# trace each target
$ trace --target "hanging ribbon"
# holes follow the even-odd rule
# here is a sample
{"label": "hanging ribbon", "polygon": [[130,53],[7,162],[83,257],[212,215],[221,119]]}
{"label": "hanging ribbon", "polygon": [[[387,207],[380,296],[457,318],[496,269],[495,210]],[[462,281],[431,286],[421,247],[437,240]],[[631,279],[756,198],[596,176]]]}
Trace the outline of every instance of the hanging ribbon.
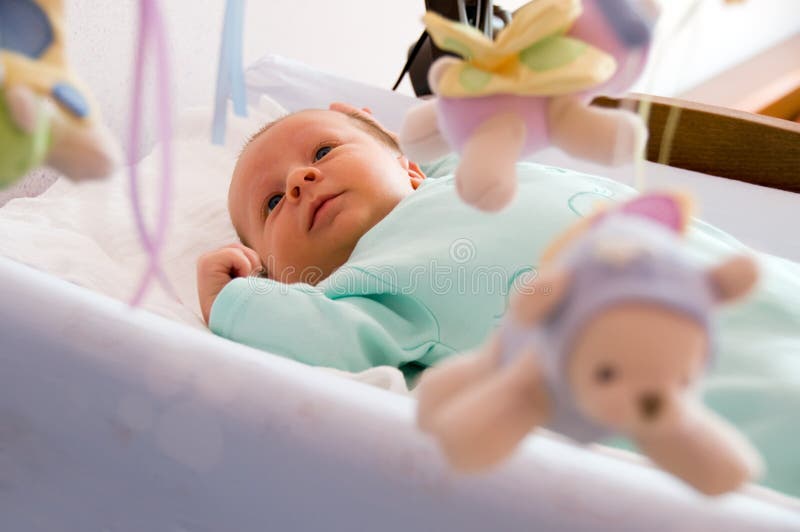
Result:
{"label": "hanging ribbon", "polygon": [[[133,307],[139,305],[155,277],[171,296],[178,299],[166,276],[159,266],[161,252],[164,242],[170,216],[172,197],[172,142],[171,87],[166,32],[156,0],[140,0],[140,18],[138,40],[138,45],[135,51],[134,80],[132,96],[128,161],[130,176],[130,192],[135,221],[141,242],[148,255],[148,266],[130,303]],[[141,132],[144,69],[145,55],[154,47],[155,51],[157,90],[157,129],[162,144],[161,155],[161,191],[157,217],[153,235],[148,232],[145,222],[138,189],[139,181],[138,177],[139,144]]]}
{"label": "hanging ribbon", "polygon": [[242,54],[244,4],[244,0],[228,0],[226,6],[220,52],[216,90],[214,115],[212,129],[212,143],[219,145],[224,144],[227,112],[227,103],[228,97],[232,97],[235,113],[239,116],[246,116],[246,101]]}

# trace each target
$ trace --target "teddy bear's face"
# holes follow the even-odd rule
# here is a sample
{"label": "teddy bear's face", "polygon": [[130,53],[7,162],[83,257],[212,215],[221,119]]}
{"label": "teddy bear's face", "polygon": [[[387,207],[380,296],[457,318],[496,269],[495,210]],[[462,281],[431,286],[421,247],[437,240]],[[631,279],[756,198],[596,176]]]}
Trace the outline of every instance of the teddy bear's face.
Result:
{"label": "teddy bear's face", "polygon": [[620,432],[635,435],[673,426],[680,418],[686,390],[702,372],[707,351],[707,334],[702,326],[687,316],[659,305],[642,302],[631,302],[614,305],[590,320],[582,330],[569,359],[567,371],[570,386],[578,406],[589,418]]}

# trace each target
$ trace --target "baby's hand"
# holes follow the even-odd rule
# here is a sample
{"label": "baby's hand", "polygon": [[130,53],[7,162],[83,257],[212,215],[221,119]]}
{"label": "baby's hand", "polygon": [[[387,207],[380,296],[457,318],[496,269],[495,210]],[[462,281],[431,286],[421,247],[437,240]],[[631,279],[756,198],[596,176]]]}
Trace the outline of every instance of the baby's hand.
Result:
{"label": "baby's hand", "polygon": [[211,308],[217,296],[227,283],[238,277],[245,277],[261,267],[261,262],[257,252],[239,243],[235,243],[202,255],[197,262],[197,282],[200,305],[204,320],[208,324]]}

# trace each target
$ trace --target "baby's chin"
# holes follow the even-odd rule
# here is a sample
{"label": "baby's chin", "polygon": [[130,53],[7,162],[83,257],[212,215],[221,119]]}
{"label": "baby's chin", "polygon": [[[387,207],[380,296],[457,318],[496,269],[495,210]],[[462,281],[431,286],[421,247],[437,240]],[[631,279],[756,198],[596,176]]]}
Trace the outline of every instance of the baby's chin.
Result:
{"label": "baby's chin", "polygon": [[364,234],[366,233],[384,217],[370,211],[350,208],[337,213],[335,217],[317,231],[313,236],[319,247],[326,249],[326,253],[340,256],[344,253],[350,253]]}
{"label": "baby's chin", "polygon": [[374,211],[354,209],[348,209],[337,214],[326,226],[318,228],[310,239],[305,245],[316,251],[312,257],[297,258],[275,268],[275,263],[271,269],[268,262],[264,263],[268,265],[268,275],[271,279],[288,284],[300,282],[315,285],[326,279],[348,261],[360,239],[385,216],[378,216]]}
{"label": "baby's chin", "polygon": [[273,260],[267,263],[267,276],[271,279],[285,284],[300,283],[315,285],[326,279],[339,268],[347,262],[351,255],[357,241],[340,243],[332,239],[327,239],[324,248],[315,248],[321,252],[314,257],[307,257],[303,260],[290,260],[285,262]]}

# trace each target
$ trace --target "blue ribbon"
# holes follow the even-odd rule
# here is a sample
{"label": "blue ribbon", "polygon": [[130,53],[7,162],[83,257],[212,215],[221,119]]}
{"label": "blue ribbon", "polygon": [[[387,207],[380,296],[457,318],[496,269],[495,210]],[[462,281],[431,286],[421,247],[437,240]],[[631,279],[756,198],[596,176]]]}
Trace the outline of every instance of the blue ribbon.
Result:
{"label": "blue ribbon", "polygon": [[224,143],[225,135],[228,97],[232,98],[234,106],[234,112],[239,116],[247,116],[246,101],[242,53],[243,36],[244,0],[227,0],[226,6],[221,44],[216,90],[214,115],[212,129],[212,143],[219,145]]}

